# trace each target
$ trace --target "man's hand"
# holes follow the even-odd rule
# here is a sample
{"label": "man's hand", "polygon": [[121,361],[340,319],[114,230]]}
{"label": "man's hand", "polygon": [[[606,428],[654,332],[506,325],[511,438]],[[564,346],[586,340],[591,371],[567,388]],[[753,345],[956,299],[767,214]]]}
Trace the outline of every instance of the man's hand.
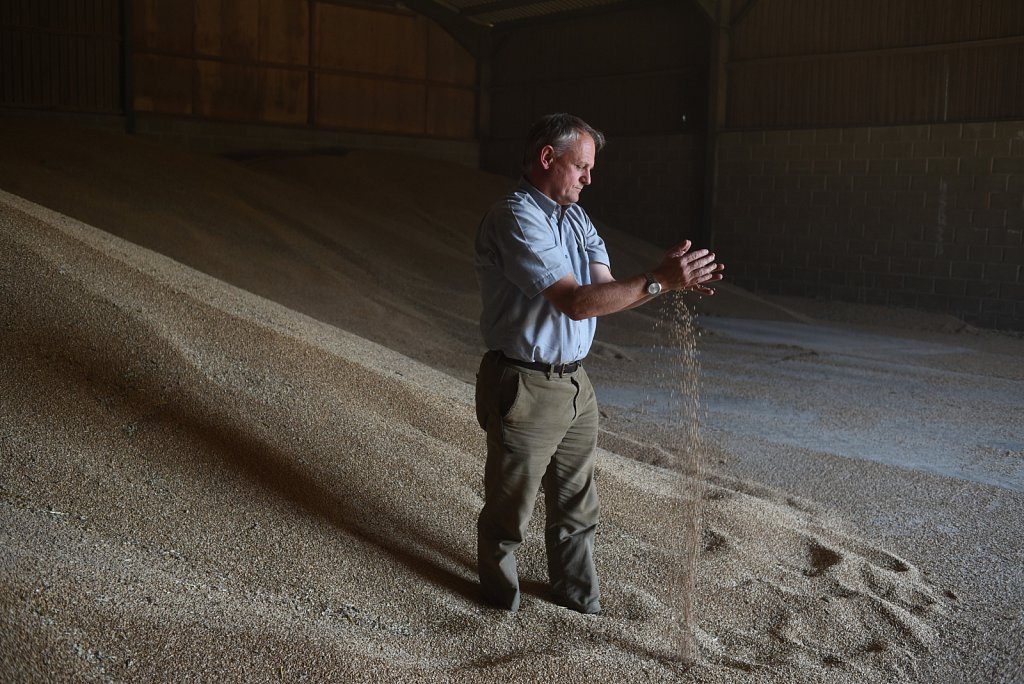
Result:
{"label": "man's hand", "polygon": [[713,295],[715,290],[707,285],[722,279],[723,264],[715,263],[715,255],[705,248],[691,252],[692,243],[687,240],[668,251],[662,261],[653,273],[664,290],[677,290],[697,292],[708,295]]}

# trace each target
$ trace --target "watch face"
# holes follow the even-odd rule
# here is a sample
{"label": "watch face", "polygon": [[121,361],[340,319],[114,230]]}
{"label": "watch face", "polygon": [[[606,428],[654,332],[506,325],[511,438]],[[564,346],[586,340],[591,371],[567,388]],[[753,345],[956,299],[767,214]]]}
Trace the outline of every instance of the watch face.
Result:
{"label": "watch face", "polygon": [[658,295],[662,291],[662,287],[658,281],[657,281],[652,273],[645,273],[646,283],[645,290],[648,295]]}

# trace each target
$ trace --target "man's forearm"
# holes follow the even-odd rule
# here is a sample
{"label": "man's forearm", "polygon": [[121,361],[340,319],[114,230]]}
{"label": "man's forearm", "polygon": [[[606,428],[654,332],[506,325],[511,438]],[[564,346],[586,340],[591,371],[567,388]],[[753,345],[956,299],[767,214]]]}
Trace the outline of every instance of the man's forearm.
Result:
{"label": "man's forearm", "polygon": [[646,277],[641,274],[630,278],[586,285],[575,284],[574,278],[571,285],[559,283],[552,287],[553,292],[545,291],[545,294],[553,304],[572,319],[578,320],[611,314],[638,306],[653,298],[645,292]]}
{"label": "man's forearm", "polygon": [[[605,264],[593,263],[590,272],[592,283],[580,286],[573,275],[567,275],[544,290],[543,295],[559,310],[574,320],[578,320],[615,313],[643,304],[653,297],[646,292],[647,277],[640,275],[617,281]],[[724,267],[714,262],[714,255],[704,249],[691,253],[686,253],[691,243],[687,241],[674,250],[669,252],[663,260],[651,273],[665,291],[694,291],[706,294],[714,294],[709,284],[721,279],[721,271]]]}

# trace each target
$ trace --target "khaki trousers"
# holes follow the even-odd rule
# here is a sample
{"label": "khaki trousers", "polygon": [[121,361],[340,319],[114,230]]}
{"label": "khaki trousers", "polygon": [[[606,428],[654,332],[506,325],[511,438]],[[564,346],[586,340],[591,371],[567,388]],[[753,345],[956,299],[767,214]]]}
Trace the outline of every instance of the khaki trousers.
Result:
{"label": "khaki trousers", "polygon": [[572,374],[560,375],[520,368],[503,361],[500,353],[491,351],[484,355],[477,378],[476,405],[478,421],[487,434],[488,453],[485,469],[485,503],[478,520],[478,566],[483,598],[490,604],[513,611],[518,610],[521,598],[514,551],[522,544],[541,484],[545,493],[546,518],[545,539],[552,601],[586,614],[600,611],[598,579],[593,561],[593,548],[599,510],[594,471],[598,424],[598,408],[591,383],[582,367]]}

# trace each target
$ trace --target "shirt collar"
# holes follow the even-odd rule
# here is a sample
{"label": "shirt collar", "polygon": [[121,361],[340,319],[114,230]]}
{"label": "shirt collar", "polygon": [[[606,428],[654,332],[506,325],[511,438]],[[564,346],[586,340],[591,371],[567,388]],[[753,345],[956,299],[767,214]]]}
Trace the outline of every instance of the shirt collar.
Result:
{"label": "shirt collar", "polygon": [[569,207],[563,207],[538,189],[524,176],[520,180],[519,188],[526,191],[532,197],[544,214],[556,222],[560,222],[564,212]]}

